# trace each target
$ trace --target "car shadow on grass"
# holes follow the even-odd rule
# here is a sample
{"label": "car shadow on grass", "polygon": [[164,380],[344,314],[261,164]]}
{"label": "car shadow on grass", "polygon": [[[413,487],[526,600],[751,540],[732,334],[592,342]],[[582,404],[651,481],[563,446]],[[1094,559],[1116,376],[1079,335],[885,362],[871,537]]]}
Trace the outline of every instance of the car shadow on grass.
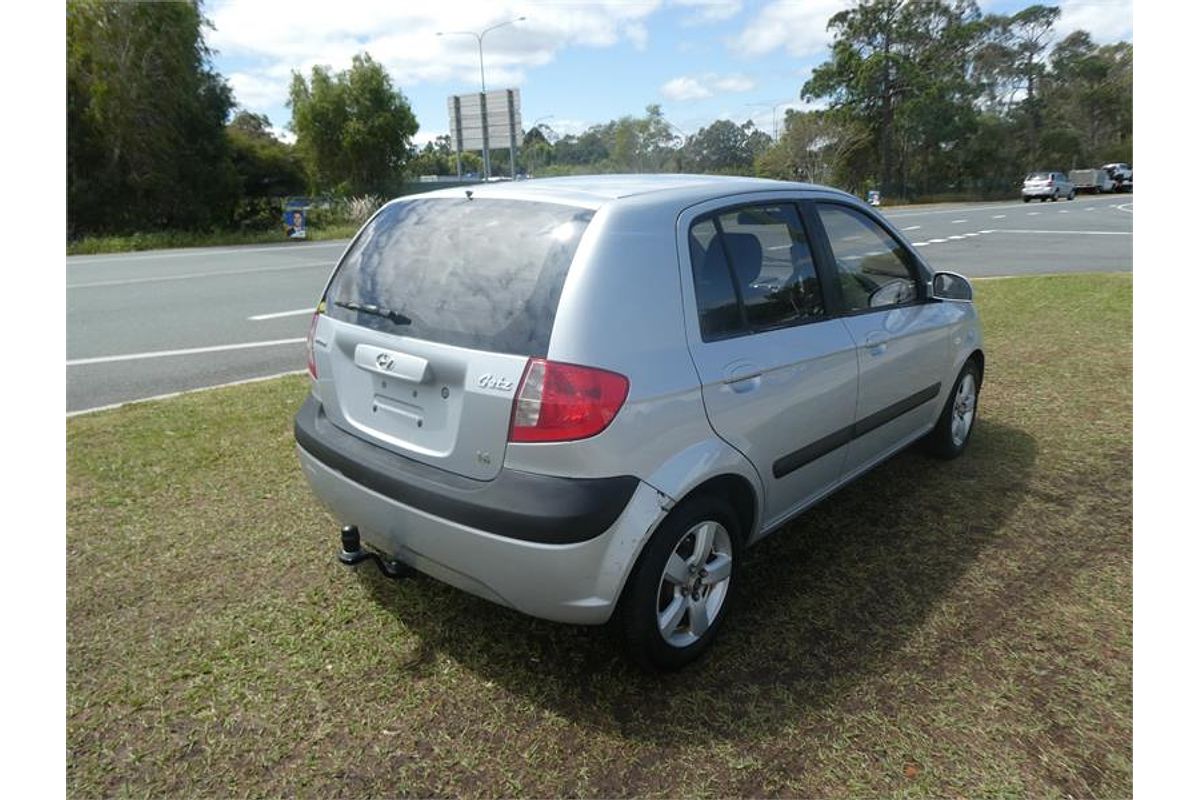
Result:
{"label": "car shadow on grass", "polygon": [[612,628],[561,625],[537,620],[423,578],[394,583],[364,569],[359,574],[377,602],[422,639],[415,659],[396,668],[398,683],[432,667],[440,655],[537,706],[584,725],[625,737],[660,742],[769,737],[798,715],[833,704],[869,675],[889,667],[896,651],[998,534],[1027,491],[1038,450],[1034,437],[1019,429],[981,418],[966,455],[953,462],[938,461],[910,449],[830,497],[748,551],[723,628],[713,649],[701,660],[676,675],[646,675],[631,664]]}

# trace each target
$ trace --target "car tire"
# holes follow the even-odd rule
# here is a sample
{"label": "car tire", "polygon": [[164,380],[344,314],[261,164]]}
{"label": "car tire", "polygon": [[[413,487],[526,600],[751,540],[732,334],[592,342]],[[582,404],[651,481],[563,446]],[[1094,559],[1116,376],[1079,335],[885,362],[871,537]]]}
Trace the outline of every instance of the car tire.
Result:
{"label": "car tire", "polygon": [[924,441],[926,451],[936,457],[948,460],[958,457],[965,450],[974,429],[981,376],[979,367],[975,360],[968,360],[960,372],[936,425]]}
{"label": "car tire", "polygon": [[1023,202],[1028,203],[1030,202],[1032,198],[1028,196],[1023,196]]}
{"label": "car tire", "polygon": [[725,617],[741,557],[742,533],[732,506],[721,497],[700,494],[677,504],[663,521],[644,548],[627,581],[619,612],[623,636],[631,658],[647,671],[675,671],[699,658],[711,645]]}
{"label": "car tire", "polygon": [[1075,199],[1076,194],[1075,190],[1071,190],[1068,195],[1067,198],[1068,201],[1071,201]]}

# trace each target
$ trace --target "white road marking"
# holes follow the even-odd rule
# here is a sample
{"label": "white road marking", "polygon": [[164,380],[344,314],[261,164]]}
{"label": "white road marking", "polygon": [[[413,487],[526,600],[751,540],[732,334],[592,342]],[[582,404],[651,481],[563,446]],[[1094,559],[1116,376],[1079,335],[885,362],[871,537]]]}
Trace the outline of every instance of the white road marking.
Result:
{"label": "white road marking", "polygon": [[1027,212],[1027,215],[1031,215],[1030,216],[1034,215],[1038,215],[1041,213],[1036,211],[1030,211],[1032,212]]}
{"label": "white road marking", "polygon": [[966,237],[959,235],[952,235],[948,237],[947,236],[948,240],[960,240]]}
{"label": "white road marking", "polygon": [[1065,210],[1060,210],[1059,213],[1063,214],[1070,213],[1069,210],[1067,210],[1063,209]]}
{"label": "white road marking", "polygon": [[1116,206],[1116,209],[1124,212],[1132,214],[1134,209],[1132,209],[1133,203],[1129,203]]}
{"label": "white road marking", "polygon": [[913,243],[914,248],[915,247],[922,247],[926,246],[930,243],[928,242],[917,242]]}
{"label": "white road marking", "polygon": [[1095,207],[1088,207],[1084,210],[1089,211],[1094,211],[1095,209]]}
{"label": "white road marking", "polygon": [[228,248],[199,248],[183,251],[151,251],[134,254],[124,253],[100,254],[89,256],[67,256],[67,263],[72,265],[169,258],[190,257],[229,254],[266,252],[285,252],[293,248],[293,252],[301,250],[336,248],[345,249],[349,240],[324,243],[286,244],[260,247]]}
{"label": "white road marking", "polygon": [[310,307],[306,307],[301,309],[257,315],[246,318],[251,321],[259,321],[285,317],[312,314],[314,313],[314,308]]}
{"label": "white road marking", "polygon": [[929,243],[943,243],[948,240],[942,238],[937,238],[929,240]]}
{"label": "white road marking", "polygon": [[164,276],[89,282],[67,285],[66,290],[74,289],[124,285],[225,276],[282,271],[323,267],[332,270],[333,266],[332,262],[324,261],[320,262],[309,262],[285,266],[267,267],[243,270],[232,270]]}
{"label": "white road marking", "polygon": [[917,225],[912,225],[914,226],[909,226],[901,229],[904,231],[907,231],[919,229],[923,226]]}
{"label": "white road marking", "polygon": [[217,389],[260,382],[293,375],[306,374],[307,369],[302,369],[235,381],[209,386],[140,398],[123,402],[73,411],[66,414],[66,418],[92,413],[119,408],[124,406],[179,397],[185,395]]}
{"label": "white road marking", "polygon": [[964,207],[960,206],[949,208],[940,208],[929,210],[913,210],[907,206],[905,211],[898,211],[894,213],[888,213],[884,210],[885,215],[890,218],[897,218],[938,214],[962,213],[976,211],[993,211],[1022,208],[1026,203],[1000,204],[993,203],[986,205]]}
{"label": "white road marking", "polygon": [[1003,229],[999,230],[984,231],[984,233],[1009,233],[1032,234],[1052,234],[1075,235],[1118,235],[1133,236],[1132,231],[1082,231],[1060,230],[1042,230],[1020,229]]}
{"label": "white road marking", "polygon": [[67,367],[95,364],[197,354],[295,344],[305,342],[305,337],[288,339],[242,343],[204,347],[107,356],[70,360],[66,362]]}
{"label": "white road marking", "polygon": [[1007,215],[1003,214],[998,214],[1000,215],[995,215],[991,218],[996,219],[1001,219],[1006,218]]}
{"label": "white road marking", "polygon": [[965,219],[956,219],[958,220],[953,220],[952,219],[951,224],[958,224],[967,222],[967,220]]}
{"label": "white road marking", "polygon": [[980,235],[980,233],[978,232],[971,232],[963,234],[966,237],[972,237]]}

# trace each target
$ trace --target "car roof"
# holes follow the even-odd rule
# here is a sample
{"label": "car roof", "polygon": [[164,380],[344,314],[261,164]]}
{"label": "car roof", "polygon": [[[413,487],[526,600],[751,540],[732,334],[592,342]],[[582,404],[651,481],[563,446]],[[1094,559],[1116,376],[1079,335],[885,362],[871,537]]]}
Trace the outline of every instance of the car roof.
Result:
{"label": "car roof", "polygon": [[473,184],[423,193],[420,197],[436,198],[445,197],[461,198],[467,190],[476,198],[499,198],[562,203],[592,207],[629,198],[641,198],[654,193],[661,202],[688,204],[726,195],[752,192],[785,190],[798,191],[819,191],[852,197],[839,190],[813,184],[734,176],[685,174],[608,174],[604,175],[585,175]]}

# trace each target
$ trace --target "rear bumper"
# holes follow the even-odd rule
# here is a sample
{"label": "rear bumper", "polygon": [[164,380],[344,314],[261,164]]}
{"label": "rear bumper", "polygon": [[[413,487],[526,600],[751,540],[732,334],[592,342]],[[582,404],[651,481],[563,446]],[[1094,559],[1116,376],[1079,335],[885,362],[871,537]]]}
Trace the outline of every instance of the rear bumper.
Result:
{"label": "rear bumper", "polygon": [[[644,541],[665,514],[670,500],[637,478],[584,481],[520,473],[535,480],[529,493],[511,495],[512,508],[497,510],[494,519],[480,513],[480,498],[487,501],[496,481],[471,481],[431,468],[415,463],[344,433],[325,420],[311,397],[296,418],[298,460],[311,487],[340,525],[357,525],[364,544],[446,583],[498,603],[538,617],[577,624],[602,624],[611,616],[626,576]],[[533,529],[544,542],[504,535],[495,529],[536,519]],[[391,484],[380,480],[379,463],[359,460],[363,455],[390,465]],[[572,499],[565,507],[561,499],[549,498],[542,492],[555,485]],[[610,503],[602,517],[581,495],[589,495],[594,503]],[[441,474],[440,491],[422,469]],[[562,514],[568,506],[589,509],[587,514]],[[353,456],[346,451],[361,445],[379,452],[364,451]],[[574,519],[589,533],[585,537],[570,527]],[[475,494],[461,497],[469,486],[459,485],[462,480],[474,485]],[[555,535],[549,535],[556,525],[568,526]],[[594,532],[592,526],[602,523],[605,528]],[[342,435],[359,444],[341,441]]]}
{"label": "rear bumper", "polygon": [[591,479],[575,479],[502,469],[494,480],[484,481],[471,479],[410,459],[357,437],[330,423],[318,401],[310,395],[296,416],[293,429],[297,443],[318,460],[360,484],[395,501],[462,524],[512,539],[549,544],[577,543],[599,535],[611,527],[634,492],[639,480],[631,476]]}
{"label": "rear bumper", "polygon": [[1026,188],[1022,190],[1022,195],[1028,197],[1034,197],[1053,196],[1056,191],[1054,187],[1038,187],[1036,188]]}

